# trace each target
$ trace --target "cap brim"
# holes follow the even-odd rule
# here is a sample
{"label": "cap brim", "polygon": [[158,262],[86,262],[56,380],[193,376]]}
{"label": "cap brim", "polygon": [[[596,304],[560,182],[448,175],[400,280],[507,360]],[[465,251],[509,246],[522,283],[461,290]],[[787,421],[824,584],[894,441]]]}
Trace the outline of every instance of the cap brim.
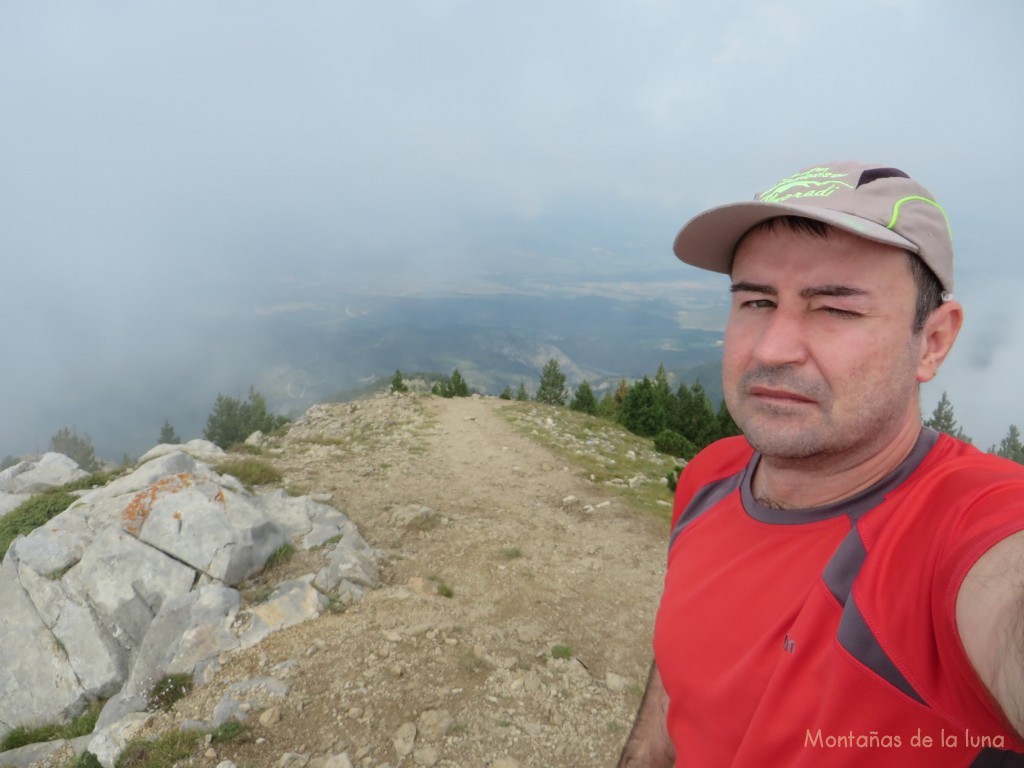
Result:
{"label": "cap brim", "polygon": [[876,222],[829,209],[762,202],[744,202],[715,207],[694,217],[681,229],[674,241],[673,251],[679,260],[697,267],[726,274],[730,273],[735,249],[740,240],[749,230],[768,219],[790,215],[813,219],[868,239],[918,253],[918,246]]}

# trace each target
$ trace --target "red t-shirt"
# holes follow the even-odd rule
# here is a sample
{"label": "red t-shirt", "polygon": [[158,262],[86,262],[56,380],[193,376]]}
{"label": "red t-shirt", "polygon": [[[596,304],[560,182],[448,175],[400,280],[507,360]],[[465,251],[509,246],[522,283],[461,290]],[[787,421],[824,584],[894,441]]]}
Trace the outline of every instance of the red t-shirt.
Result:
{"label": "red t-shirt", "polygon": [[1024,468],[944,435],[924,429],[911,455],[878,485],[834,505],[804,510],[775,510],[758,505],[749,485],[759,457],[742,437],[712,444],[688,465],[677,488],[664,593],[655,624],[655,658],[669,698],[668,729],[677,753],[677,767],[704,768],[787,766],[1024,766],[1023,747],[972,669],[955,628],[955,601],[966,572],[991,545],[1024,528]]}

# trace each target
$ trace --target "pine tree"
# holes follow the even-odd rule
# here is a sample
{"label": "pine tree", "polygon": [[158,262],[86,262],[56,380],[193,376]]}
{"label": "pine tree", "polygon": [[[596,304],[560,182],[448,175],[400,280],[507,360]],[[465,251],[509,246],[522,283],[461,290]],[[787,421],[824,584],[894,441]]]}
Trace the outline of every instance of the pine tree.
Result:
{"label": "pine tree", "polygon": [[671,425],[675,420],[675,412],[678,407],[678,402],[673,395],[664,364],[660,364],[653,381],[655,398],[658,406],[665,414],[666,426]]}
{"label": "pine tree", "polygon": [[724,399],[723,399],[720,404],[716,417],[719,438],[742,435],[742,431],[734,420],[728,408]]}
{"label": "pine tree", "polygon": [[612,421],[618,421],[618,415],[620,411],[620,407],[611,392],[606,392],[597,405],[596,414],[598,417]]}
{"label": "pine tree", "polygon": [[79,436],[74,430],[64,427],[52,436],[50,442],[50,450],[64,455],[72,459],[84,470],[88,472],[95,472],[100,468],[100,464],[95,455],[94,449],[89,435]]}
{"label": "pine tree", "polygon": [[552,358],[545,365],[541,372],[539,386],[535,398],[539,402],[555,405],[564,405],[566,398],[566,376],[561,370],[557,360]]}
{"label": "pine tree", "polygon": [[409,389],[404,380],[400,370],[396,369],[395,373],[391,381],[391,392],[408,392]]}
{"label": "pine tree", "polygon": [[457,368],[455,368],[450,378],[449,385],[451,393],[450,397],[468,397],[470,393],[468,385]]}
{"label": "pine tree", "polygon": [[515,400],[520,402],[529,400],[529,396],[526,389],[525,384],[521,382],[518,388],[515,396]]}
{"label": "pine tree", "polygon": [[180,444],[181,442],[180,438],[176,433],[173,427],[166,418],[165,421],[161,428],[158,439],[158,444]]}
{"label": "pine tree", "polygon": [[946,392],[944,391],[930,418],[924,422],[924,426],[949,435],[967,442],[971,442],[970,438],[966,436],[961,428],[957,425],[952,404]]}
{"label": "pine tree", "polygon": [[597,411],[597,401],[592,389],[588,381],[585,380],[580,383],[570,404],[570,409],[594,415]]}
{"label": "pine tree", "polygon": [[994,452],[998,455],[1016,462],[1020,464],[1024,464],[1024,443],[1022,445],[1020,431],[1016,425],[1011,424],[1006,435],[1001,442],[999,448]]}
{"label": "pine tree", "polygon": [[640,436],[653,437],[667,427],[667,421],[665,411],[657,401],[654,384],[646,375],[642,380],[629,389],[629,393],[626,397],[620,415],[620,422],[630,431]]}
{"label": "pine tree", "polygon": [[243,441],[255,431],[271,432],[288,422],[288,418],[278,415],[273,415],[268,412],[265,397],[251,386],[247,402],[218,394],[212,411],[208,416],[207,424],[204,430],[204,438],[225,449]]}
{"label": "pine tree", "polygon": [[500,399],[507,400],[512,400],[514,396],[510,385],[506,385],[499,396]]}
{"label": "pine tree", "polygon": [[698,448],[704,448],[719,437],[718,419],[710,401],[698,379],[691,387],[692,399],[691,403],[692,409],[691,420],[693,435],[687,435]]}

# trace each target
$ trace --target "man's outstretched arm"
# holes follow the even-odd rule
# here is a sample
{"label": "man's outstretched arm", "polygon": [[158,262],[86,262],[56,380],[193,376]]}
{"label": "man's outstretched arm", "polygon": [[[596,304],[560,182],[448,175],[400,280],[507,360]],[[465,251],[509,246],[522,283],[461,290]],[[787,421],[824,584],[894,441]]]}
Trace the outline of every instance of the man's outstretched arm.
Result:
{"label": "man's outstretched arm", "polygon": [[675,751],[668,734],[666,720],[668,704],[668,697],[663,685],[656,663],[652,663],[646,690],[642,700],[632,729],[620,757],[618,768],[672,768],[675,758]]}
{"label": "man's outstretched arm", "polygon": [[970,570],[961,585],[956,604],[956,616],[959,633],[967,655],[982,681],[1001,707],[1008,721],[1019,735],[1024,737],[1024,531],[1010,536],[989,549]]}

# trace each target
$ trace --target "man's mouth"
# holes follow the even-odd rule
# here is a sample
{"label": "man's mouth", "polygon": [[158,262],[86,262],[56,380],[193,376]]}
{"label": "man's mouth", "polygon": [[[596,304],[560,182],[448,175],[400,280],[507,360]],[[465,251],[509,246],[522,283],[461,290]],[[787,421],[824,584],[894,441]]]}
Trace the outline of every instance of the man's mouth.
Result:
{"label": "man's mouth", "polygon": [[816,402],[815,400],[799,393],[787,390],[755,385],[748,389],[748,394],[759,399],[767,401],[775,401],[801,404],[799,403],[810,404]]}

